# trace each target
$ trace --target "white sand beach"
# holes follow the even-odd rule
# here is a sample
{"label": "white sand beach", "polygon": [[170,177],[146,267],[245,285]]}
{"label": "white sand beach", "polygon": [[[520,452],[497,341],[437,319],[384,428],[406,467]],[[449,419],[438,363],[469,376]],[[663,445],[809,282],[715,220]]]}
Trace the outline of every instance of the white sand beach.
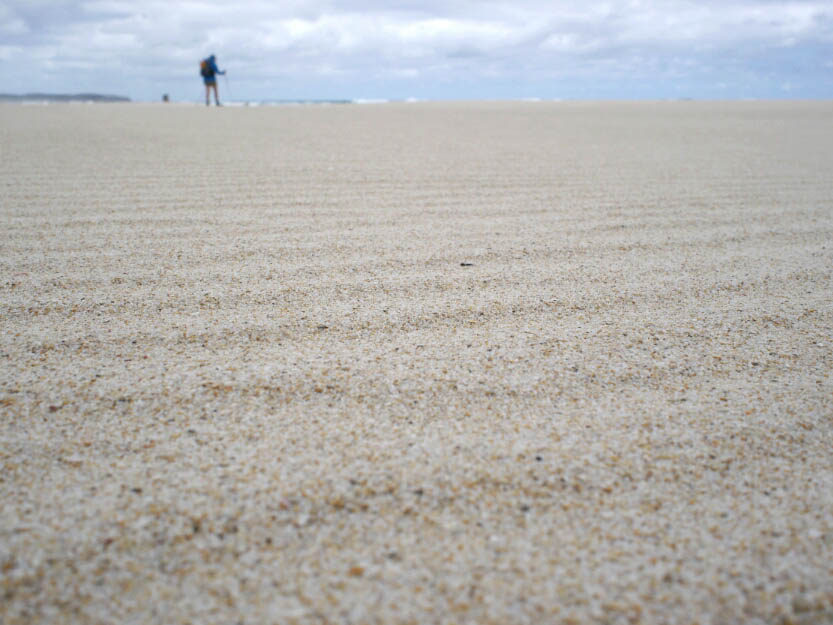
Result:
{"label": "white sand beach", "polygon": [[648,103],[423,103],[215,108],[158,104],[0,105],[0,623],[401,624],[830,624],[833,611],[833,102]]}

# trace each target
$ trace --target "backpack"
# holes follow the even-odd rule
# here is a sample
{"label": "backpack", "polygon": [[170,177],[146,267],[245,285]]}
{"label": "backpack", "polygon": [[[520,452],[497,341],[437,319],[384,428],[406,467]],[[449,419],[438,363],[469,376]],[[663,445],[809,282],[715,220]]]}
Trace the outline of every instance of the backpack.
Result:
{"label": "backpack", "polygon": [[203,59],[200,63],[200,75],[205,78],[213,77],[214,73],[208,60],[209,59]]}

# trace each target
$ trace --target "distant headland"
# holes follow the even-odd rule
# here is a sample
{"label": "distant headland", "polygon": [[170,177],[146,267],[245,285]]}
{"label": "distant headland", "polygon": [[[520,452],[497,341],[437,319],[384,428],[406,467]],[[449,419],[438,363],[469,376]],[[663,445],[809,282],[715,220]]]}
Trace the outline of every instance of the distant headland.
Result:
{"label": "distant headland", "polygon": [[21,95],[13,94],[0,94],[0,101],[37,101],[60,102],[131,102],[130,98],[122,96],[91,93],[67,94],[31,93]]}

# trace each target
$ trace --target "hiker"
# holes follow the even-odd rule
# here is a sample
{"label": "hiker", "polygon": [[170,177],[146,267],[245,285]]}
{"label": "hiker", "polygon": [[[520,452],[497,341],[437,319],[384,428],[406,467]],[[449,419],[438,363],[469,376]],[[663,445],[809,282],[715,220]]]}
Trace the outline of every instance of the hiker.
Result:
{"label": "hiker", "polygon": [[210,106],[210,92],[213,87],[216,106],[221,106],[219,101],[216,77],[217,74],[224,75],[226,71],[220,71],[217,66],[215,57],[213,54],[200,62],[200,73],[203,78],[205,86],[205,96],[206,106]]}

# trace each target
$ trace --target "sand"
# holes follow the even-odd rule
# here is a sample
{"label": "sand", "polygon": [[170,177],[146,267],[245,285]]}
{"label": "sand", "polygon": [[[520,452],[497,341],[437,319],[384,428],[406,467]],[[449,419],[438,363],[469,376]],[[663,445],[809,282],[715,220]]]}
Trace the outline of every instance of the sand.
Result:
{"label": "sand", "polygon": [[0,615],[1,623],[470,623],[823,624],[833,616],[833,103],[559,103],[529,102],[212,108],[164,104],[0,106]]}

